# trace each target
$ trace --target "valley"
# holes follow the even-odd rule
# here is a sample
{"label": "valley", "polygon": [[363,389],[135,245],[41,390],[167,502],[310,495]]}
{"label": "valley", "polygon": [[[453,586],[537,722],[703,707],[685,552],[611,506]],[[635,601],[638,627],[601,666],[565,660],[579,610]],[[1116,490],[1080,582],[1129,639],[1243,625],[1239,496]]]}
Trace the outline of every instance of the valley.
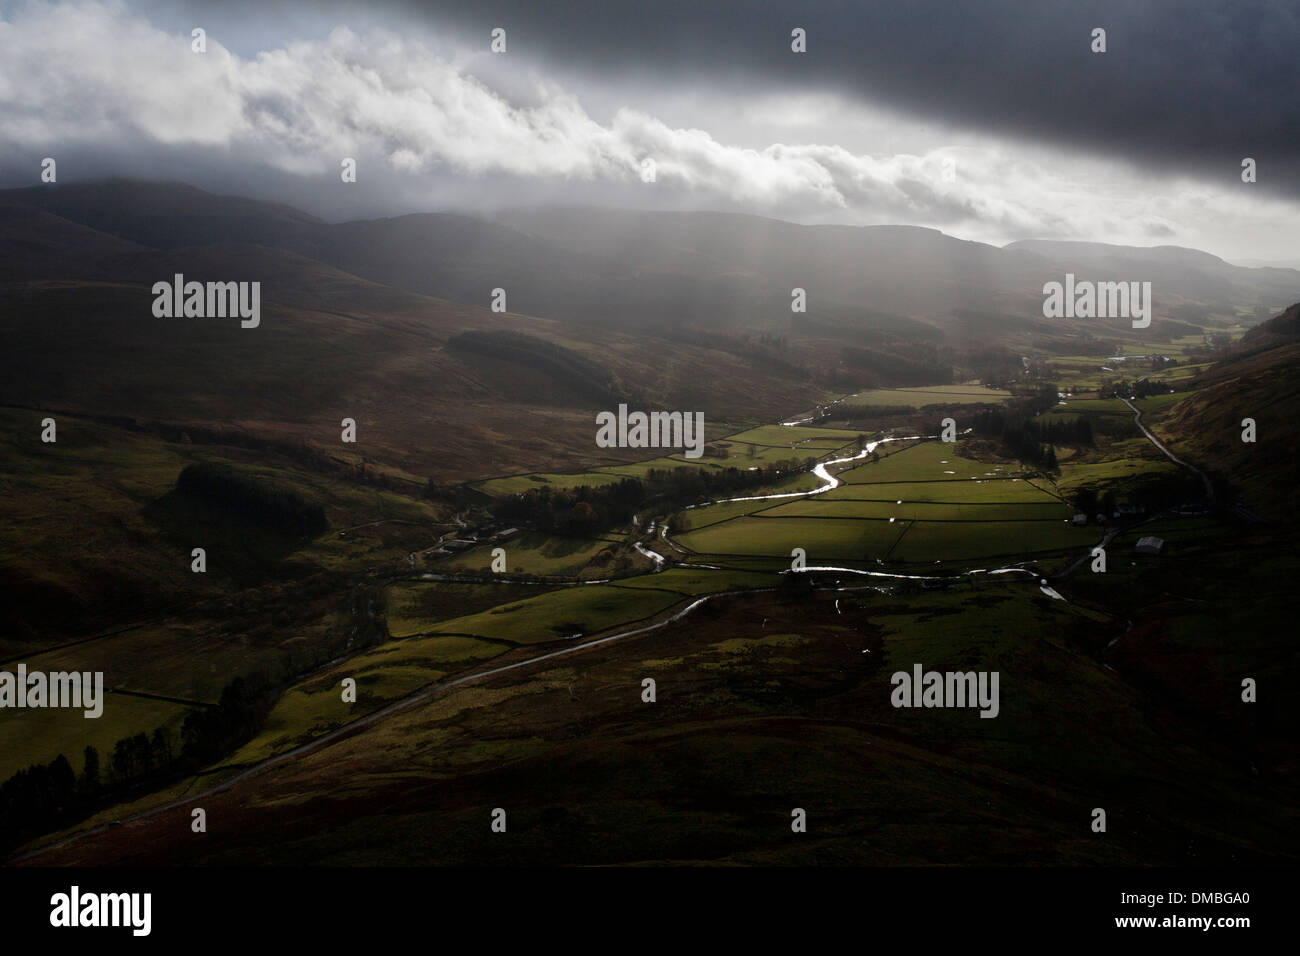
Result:
{"label": "valley", "polygon": [[[755,217],[606,217],[593,232],[592,212],[513,213],[491,223],[443,217],[328,225],[289,210],[168,186],[115,183],[139,202],[106,209],[76,191],[0,193],[0,228],[24,220],[79,235],[87,253],[63,265],[34,243],[0,275],[6,374],[0,389],[1,570],[11,625],[0,638],[0,666],[104,673],[104,716],[16,711],[0,715],[5,851],[18,864],[645,864],[649,862],[1094,865],[1296,862],[1294,741],[1296,658],[1288,628],[1295,500],[1277,489],[1294,471],[1294,280],[1182,250],[1160,257],[1151,325],[1045,319],[1033,285],[1057,268],[1052,245],[965,248],[932,231],[804,232]],[[264,278],[257,327],[151,316],[153,275],[246,275],[253,260]],[[991,669],[1001,675],[998,713],[891,706],[891,674],[920,664],[936,673]],[[737,272],[762,277],[746,314],[729,305],[648,327],[663,302],[638,295],[587,236],[630,243],[659,286],[696,289],[695,304],[730,302]],[[704,427],[676,450],[597,438],[618,407],[700,413]],[[537,255],[510,295],[536,313],[492,313],[471,290],[524,246]],[[781,283],[812,282],[789,271],[845,257],[806,321],[777,310]],[[449,256],[423,279],[397,250],[414,239]],[[925,260],[933,287],[879,284],[891,269]],[[962,304],[960,277],[980,265],[993,277]],[[1246,416],[1260,420],[1259,462],[1237,437]],[[1094,840],[1086,821],[1096,805],[1109,809],[1110,838]],[[754,251],[757,235],[787,243],[778,263]],[[807,809],[810,840],[790,840],[793,807]],[[488,831],[492,809],[508,811],[508,840]],[[209,832],[189,830],[193,807],[206,810]],[[715,255],[704,263],[686,251],[708,238]],[[1243,706],[1244,678],[1269,690]],[[47,417],[58,421],[57,443],[39,438]],[[1278,318],[1255,322],[1262,301]]]}

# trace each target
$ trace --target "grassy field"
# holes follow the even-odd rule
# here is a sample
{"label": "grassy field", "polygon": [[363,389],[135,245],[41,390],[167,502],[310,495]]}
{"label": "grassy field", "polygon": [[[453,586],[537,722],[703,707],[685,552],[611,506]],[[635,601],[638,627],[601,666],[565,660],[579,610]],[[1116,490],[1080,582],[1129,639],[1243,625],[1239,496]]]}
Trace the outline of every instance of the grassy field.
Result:
{"label": "grassy field", "polygon": [[[433,566],[437,571],[491,572],[492,551],[499,547],[505,550],[506,572],[514,574],[530,574],[552,576],[571,576],[604,577],[611,571],[612,558],[597,562],[599,554],[626,549],[626,543],[616,539],[584,539],[556,537],[540,533],[524,533],[506,542],[484,544],[466,551],[436,561]],[[632,551],[626,571],[637,569],[644,571],[651,570],[651,561]]]}
{"label": "grassy field", "polygon": [[963,442],[948,443],[928,441],[915,444],[901,451],[883,456],[876,462],[865,460],[848,471],[836,474],[841,481],[850,484],[886,482],[937,481],[952,479],[989,478],[1019,473],[1015,465],[984,463],[961,457],[959,453]]}
{"label": "grassy field", "polygon": [[826,493],[801,499],[725,503],[678,514],[676,542],[700,554],[783,557],[796,547],[805,548],[811,562],[888,560],[915,563],[1049,552],[1085,545],[1097,535],[1068,525],[1073,509],[1039,485],[1010,476],[1014,466],[988,464],[959,457],[953,445],[924,441],[839,474],[843,485]]}
{"label": "grassy field", "polygon": [[942,522],[934,521],[918,521],[908,524],[904,533],[889,555],[891,560],[907,563],[932,563],[938,561],[963,561],[981,558],[1013,558],[1072,549],[1082,552],[1100,539],[1100,532],[1093,528],[1072,526],[1068,521],[1049,521]]}
{"label": "grassy field", "polygon": [[846,484],[818,497],[823,500],[900,500],[905,504],[912,502],[947,502],[960,503],[975,502],[1004,504],[1025,502],[1041,504],[1059,500],[1046,490],[1046,483],[1040,479],[1008,478],[987,478],[959,480],[932,480],[909,482],[862,482]]}
{"label": "grassy field", "polygon": [[78,774],[82,770],[84,749],[91,745],[98,750],[102,766],[106,766],[114,746],[119,739],[139,733],[152,734],[155,728],[163,726],[170,732],[174,747],[179,748],[181,723],[192,708],[181,704],[116,694],[106,694],[102,715],[95,719],[87,719],[81,709],[7,710],[0,724],[0,783],[34,763],[47,764],[62,753]]}
{"label": "grassy field", "polygon": [[[264,759],[334,729],[465,668],[492,659],[508,650],[504,645],[458,636],[437,636],[389,642],[330,669],[291,689],[277,702],[258,736],[222,763],[237,764]],[[357,680],[357,699],[354,704],[342,701],[342,682],[345,677]]]}
{"label": "grassy field", "polygon": [[836,447],[856,440],[860,433],[852,430],[799,426],[765,425],[727,436],[725,440],[731,443],[750,443],[781,448],[789,448],[793,443],[802,448],[805,444],[813,446],[821,446],[823,450]]}
{"label": "grassy field", "polygon": [[741,516],[763,511],[781,506],[783,500],[801,500],[799,499],[776,499],[765,501],[741,501],[727,502],[689,509],[679,512],[672,518],[672,525],[677,535]]}
{"label": "grassy field", "polygon": [[386,618],[389,633],[395,637],[406,637],[423,632],[434,624],[517,600],[522,595],[537,596],[552,589],[543,585],[524,585],[508,583],[467,583],[408,579],[390,584],[385,590]]}
{"label": "grassy field", "polygon": [[1178,471],[1178,466],[1164,458],[1131,458],[1123,457],[1088,463],[1063,462],[1056,485],[1064,491],[1083,485],[1098,486],[1111,483],[1120,483],[1149,475],[1174,473]]}
{"label": "grassy field", "polygon": [[550,473],[523,475],[489,479],[472,485],[477,489],[489,495],[496,497],[522,493],[531,489],[543,486],[549,486],[557,490],[584,486],[597,487],[615,483],[624,476],[595,471],[568,474]]}
{"label": "grassy field", "polygon": [[962,385],[873,389],[856,394],[845,399],[846,404],[883,406],[894,405],[909,405],[915,409],[930,405],[978,404],[983,403],[998,404],[1010,396],[1010,392],[968,384]]}
{"label": "grassy field", "polygon": [[771,587],[777,585],[777,579],[770,573],[759,573],[746,571],[675,567],[657,575],[634,578],[619,584],[628,588],[647,588],[672,590],[687,597],[732,590]]}
{"label": "grassy field", "polygon": [[937,502],[913,500],[897,504],[897,499],[863,500],[817,496],[812,498],[794,501],[762,512],[764,517],[799,517],[887,519],[933,521],[1014,522],[1068,519],[1074,511],[1065,503],[1051,499],[998,503],[986,502]]}
{"label": "grassy field", "polygon": [[[22,657],[29,671],[90,671],[104,674],[105,699],[102,717],[85,720],[80,710],[5,711],[0,723],[0,780],[33,762],[48,763],[62,751],[79,771],[83,744],[69,751],[81,735],[106,757],[117,740],[139,733],[150,735],[159,725],[171,728],[174,748],[180,747],[179,725],[191,708],[187,702],[214,704],[233,677],[277,667],[287,656],[310,661],[312,647],[323,646],[350,624],[346,615],[337,610],[337,599],[318,604],[289,597],[265,606],[259,621],[246,619],[247,607],[230,606],[230,619],[220,622],[201,617],[138,628],[114,636]],[[138,693],[177,699],[169,702],[132,695]],[[279,602],[299,607],[291,617]]]}
{"label": "grassy field", "polygon": [[810,563],[833,560],[872,560],[884,557],[902,532],[903,526],[882,520],[794,518],[776,519],[759,516],[743,516],[675,538],[683,546],[702,554],[789,557],[792,548],[801,547],[807,552]]}
{"label": "grassy field", "polygon": [[647,618],[682,600],[679,593],[652,590],[652,586],[633,589],[609,585],[579,585],[502,605],[490,610],[438,623],[427,629],[431,633],[457,633],[520,644],[538,643],[594,633]]}

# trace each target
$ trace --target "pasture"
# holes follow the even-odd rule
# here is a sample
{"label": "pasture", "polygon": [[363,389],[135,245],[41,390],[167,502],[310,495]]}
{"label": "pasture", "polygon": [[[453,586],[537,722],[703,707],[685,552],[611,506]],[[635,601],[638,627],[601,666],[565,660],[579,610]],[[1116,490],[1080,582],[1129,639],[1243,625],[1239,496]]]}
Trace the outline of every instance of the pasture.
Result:
{"label": "pasture", "polygon": [[957,385],[871,389],[845,398],[845,404],[878,406],[909,405],[914,408],[922,408],[928,405],[999,404],[1011,395],[1009,391],[989,388],[974,384]]}

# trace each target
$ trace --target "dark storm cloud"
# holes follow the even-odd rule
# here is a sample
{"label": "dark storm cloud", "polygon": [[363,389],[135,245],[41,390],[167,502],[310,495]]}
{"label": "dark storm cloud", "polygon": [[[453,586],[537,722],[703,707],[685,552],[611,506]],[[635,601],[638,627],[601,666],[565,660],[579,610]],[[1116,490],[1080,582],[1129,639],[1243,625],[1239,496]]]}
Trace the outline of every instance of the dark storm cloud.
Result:
{"label": "dark storm cloud", "polygon": [[[1241,158],[1251,156],[1259,163],[1259,190],[1300,194],[1300,3],[1259,0],[1128,2],[1038,2],[909,0],[898,2],[742,3],[731,0],[665,0],[655,3],[613,3],[606,0],[445,0],[435,4],[406,6],[410,15],[455,27],[485,44],[491,27],[505,26],[512,52],[579,73],[626,77],[634,82],[672,86],[684,84],[734,92],[763,88],[832,90],[858,100],[905,110],[980,131],[1028,137],[1138,162],[1157,172],[1197,174],[1218,181],[1239,180]],[[798,25],[808,33],[808,53],[790,53],[790,30]],[[1107,30],[1107,53],[1091,53],[1091,32],[1096,26]]]}

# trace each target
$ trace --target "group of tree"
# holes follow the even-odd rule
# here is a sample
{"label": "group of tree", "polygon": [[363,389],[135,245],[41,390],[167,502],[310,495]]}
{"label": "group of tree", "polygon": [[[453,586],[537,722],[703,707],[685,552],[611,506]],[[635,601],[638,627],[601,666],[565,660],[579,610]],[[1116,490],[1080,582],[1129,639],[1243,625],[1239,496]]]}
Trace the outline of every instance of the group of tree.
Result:
{"label": "group of tree", "polygon": [[1006,446],[1017,447],[1032,444],[1041,444],[1083,446],[1094,447],[1095,441],[1091,419],[1085,415],[1063,417],[1053,421],[1042,421],[1032,418],[1022,418],[1009,414],[1001,409],[986,409],[976,413],[969,421],[974,433],[983,436],[1000,438]]}
{"label": "group of tree", "polygon": [[182,725],[180,751],[175,750],[173,734],[165,727],[157,727],[150,736],[142,731],[119,739],[103,764],[99,751],[91,745],[84,748],[82,773],[77,776],[66,756],[61,754],[47,764],[33,764],[0,784],[0,848],[10,848],[47,831],[67,826],[147,783],[155,783],[179,772],[197,770],[254,736],[278,693],[276,688],[263,681],[238,677],[225,687],[217,706],[192,709]]}
{"label": "group of tree", "polygon": [[1082,446],[1094,446],[1094,438],[1091,420],[1086,416],[1078,416],[1047,422],[1019,416],[1002,409],[983,409],[968,420],[975,435],[998,439],[1001,454],[1052,473],[1059,470],[1055,446],[1061,445]]}
{"label": "group of tree", "polygon": [[997,387],[1016,381],[1023,369],[1023,364],[1018,353],[999,347],[990,347],[970,350],[963,355],[963,379],[973,378],[988,386]]}
{"label": "group of tree", "polygon": [[1005,403],[1010,414],[1022,418],[1032,418],[1049,410],[1060,402],[1060,393],[1055,383],[1041,383],[1034,385],[1014,385],[1010,387],[1011,396]]}
{"label": "group of tree", "polygon": [[686,467],[648,470],[643,478],[628,477],[607,485],[557,489],[546,485],[497,500],[491,507],[495,523],[526,527],[551,533],[580,536],[628,523],[637,512],[647,510],[671,510],[684,505],[723,497],[771,483],[784,473],[803,464],[790,461],[767,467],[707,469]]}
{"label": "group of tree", "polygon": [[257,601],[225,603],[230,632],[248,635],[267,614],[274,620],[283,608],[300,608],[325,597],[341,612],[338,624],[260,664],[256,672],[229,681],[215,705],[194,708],[182,723],[179,742],[171,727],[159,727],[150,734],[139,732],[122,737],[103,755],[93,746],[85,747],[81,775],[76,775],[69,760],[63,754],[46,764],[33,764],[0,783],[0,849],[10,848],[49,831],[66,827],[98,810],[182,774],[195,772],[230,753],[257,733],[283,688],[348,650],[375,645],[386,637],[382,588],[370,585],[342,586],[327,575],[283,585],[282,604],[267,602],[265,592]]}
{"label": "group of tree", "polygon": [[1125,397],[1142,398],[1152,395],[1168,394],[1175,391],[1174,387],[1165,381],[1154,381],[1145,377],[1130,383],[1123,380],[1105,383],[1099,388],[1098,393],[1099,398]]}
{"label": "group of tree", "polygon": [[841,350],[841,362],[846,368],[869,375],[873,381],[900,386],[919,386],[952,383],[954,374],[952,365],[939,359],[934,350],[925,346],[910,345],[889,351],[848,346]]}
{"label": "group of tree", "polygon": [[[1187,503],[1201,501],[1204,491],[1199,479],[1191,472],[1180,470],[1176,472],[1151,474],[1125,484],[1121,490],[1126,504],[1138,507],[1145,513],[1154,513],[1174,508]],[[1090,486],[1082,486],[1073,493],[1072,502],[1078,511],[1091,517],[1097,513],[1111,518],[1116,512],[1118,500],[1116,488],[1109,488],[1101,492]]]}
{"label": "group of tree", "polygon": [[182,493],[234,511],[249,519],[288,535],[309,537],[320,533],[329,527],[321,504],[307,500],[294,490],[245,472],[223,463],[211,462],[197,462],[184,468],[177,479],[177,489]]}
{"label": "group of tree", "polygon": [[158,727],[151,736],[141,732],[118,740],[108,757],[108,766],[102,766],[100,754],[94,746],[86,746],[83,753],[83,768],[80,776],[76,775],[67,757],[61,754],[47,764],[34,764],[14,774],[0,786],[0,846],[8,848],[27,838],[74,822],[138,783],[161,775],[172,769],[176,763],[171,734],[165,727]]}

